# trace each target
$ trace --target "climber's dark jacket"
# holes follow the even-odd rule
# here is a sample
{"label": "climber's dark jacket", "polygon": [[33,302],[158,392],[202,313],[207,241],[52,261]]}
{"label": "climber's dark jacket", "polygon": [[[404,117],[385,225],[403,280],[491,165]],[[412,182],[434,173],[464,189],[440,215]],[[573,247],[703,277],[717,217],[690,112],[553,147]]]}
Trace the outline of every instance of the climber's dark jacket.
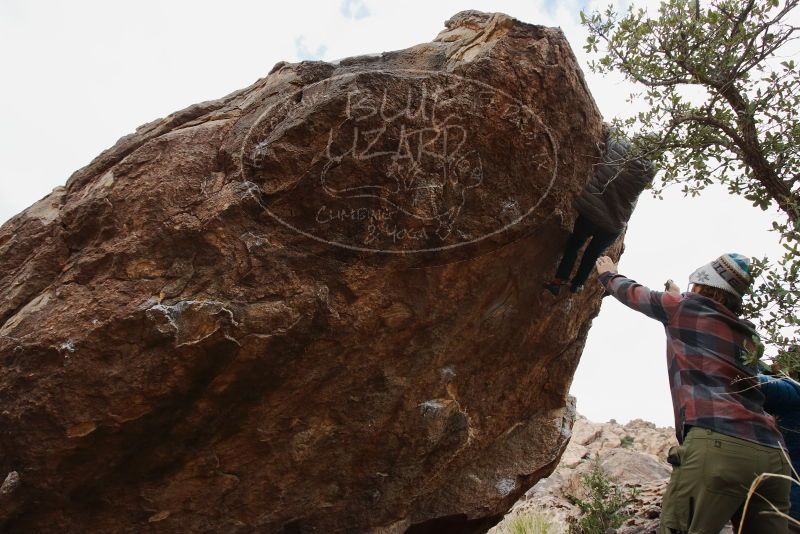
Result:
{"label": "climber's dark jacket", "polygon": [[596,165],[593,176],[575,203],[576,210],[587,219],[605,231],[616,233],[621,233],[626,227],[639,196],[648,184],[652,182],[655,172],[654,168],[649,161],[638,159],[625,161],[631,146],[625,139],[615,138],[612,132],[607,138],[602,162]]}

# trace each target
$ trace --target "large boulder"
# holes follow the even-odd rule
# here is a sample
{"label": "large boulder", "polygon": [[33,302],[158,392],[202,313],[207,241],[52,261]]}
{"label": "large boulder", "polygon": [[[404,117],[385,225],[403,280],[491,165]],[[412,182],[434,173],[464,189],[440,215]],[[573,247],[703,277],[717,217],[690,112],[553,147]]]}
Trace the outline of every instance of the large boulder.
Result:
{"label": "large boulder", "polygon": [[71,533],[102,532],[478,532],[493,524],[533,484],[554,469],[569,437],[574,412],[566,396],[591,322],[600,307],[599,286],[555,299],[540,288],[552,273],[573,220],[572,200],[589,179],[602,121],[562,31],[521,23],[505,15],[468,12],[455,15],[434,41],[400,51],[326,62],[278,63],[266,77],[219,100],[201,103],[139,127],[71,176],[67,183],[0,227],[0,481],[0,518],[3,532]]}

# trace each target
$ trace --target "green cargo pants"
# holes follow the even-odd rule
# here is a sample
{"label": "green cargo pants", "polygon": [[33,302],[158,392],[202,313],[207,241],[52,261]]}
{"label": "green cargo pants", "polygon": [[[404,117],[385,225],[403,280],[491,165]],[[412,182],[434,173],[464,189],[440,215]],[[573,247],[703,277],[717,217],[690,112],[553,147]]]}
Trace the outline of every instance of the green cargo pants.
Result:
{"label": "green cargo pants", "polygon": [[[660,534],[684,533],[695,534],[718,534],[728,520],[732,520],[736,533],[742,516],[744,502],[752,481],[762,472],[790,475],[790,467],[782,451],[694,426],[686,436],[682,445],[670,449],[669,461],[674,467],[663,499]],[[744,514],[743,534],[788,534],[788,520],[775,514],[769,503],[785,514],[789,511],[790,481],[772,476],[763,481],[756,491],[761,497],[753,495]]]}

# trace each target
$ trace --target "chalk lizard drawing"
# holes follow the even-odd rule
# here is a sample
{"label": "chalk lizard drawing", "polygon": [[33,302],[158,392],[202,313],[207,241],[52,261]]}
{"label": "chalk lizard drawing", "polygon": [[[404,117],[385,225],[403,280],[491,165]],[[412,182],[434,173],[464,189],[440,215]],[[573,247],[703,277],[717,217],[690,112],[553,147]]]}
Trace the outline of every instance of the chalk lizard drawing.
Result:
{"label": "chalk lizard drawing", "polygon": [[[548,195],[557,175],[558,149],[548,127],[530,108],[512,96],[479,81],[443,72],[411,70],[389,71],[377,70],[340,75],[312,84],[263,111],[246,134],[239,159],[244,181],[261,181],[250,177],[273,158],[272,146],[293,142],[281,137],[292,124],[316,106],[341,105],[340,118],[329,127],[323,147],[309,157],[306,173],[290,178],[291,183],[306,179],[316,180],[319,196],[314,227],[299,228],[294,221],[263,208],[287,227],[316,240],[354,250],[393,253],[422,252],[444,250],[479,241],[505,230],[532,213]],[[519,206],[519,216],[511,217],[498,205],[498,212],[503,211],[502,227],[489,229],[481,235],[461,231],[457,226],[472,193],[487,183],[489,168],[481,154],[480,125],[489,111],[507,124],[507,128],[532,145],[530,153],[524,156],[531,167],[551,176],[539,199],[531,198],[531,205]],[[344,233],[353,243],[323,235],[333,225],[347,224],[350,231]],[[425,246],[393,248],[399,242],[416,239]],[[342,207],[342,201],[353,201],[350,217]],[[347,97],[327,98],[328,93],[341,95],[343,84]],[[358,237],[352,234],[359,224],[363,231]],[[440,244],[431,246],[433,236]],[[354,184],[354,178],[366,181]]]}

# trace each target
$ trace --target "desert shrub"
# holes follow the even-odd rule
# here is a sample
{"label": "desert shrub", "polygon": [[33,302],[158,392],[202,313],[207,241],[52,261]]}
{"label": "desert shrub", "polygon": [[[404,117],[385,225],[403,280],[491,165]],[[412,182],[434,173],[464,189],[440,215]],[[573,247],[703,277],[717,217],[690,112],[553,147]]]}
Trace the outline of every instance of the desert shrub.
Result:
{"label": "desert shrub", "polygon": [[582,476],[581,484],[585,492],[585,498],[581,499],[573,495],[567,495],[568,499],[580,508],[580,516],[570,525],[570,533],[575,534],[605,534],[608,529],[615,529],[633,514],[627,508],[638,495],[635,489],[627,490],[615,482],[605,471],[602,466],[597,453],[592,461],[590,471]]}
{"label": "desert shrub", "polygon": [[632,447],[634,442],[634,438],[631,436],[626,434],[621,440],[621,447],[626,448],[630,448]]}

